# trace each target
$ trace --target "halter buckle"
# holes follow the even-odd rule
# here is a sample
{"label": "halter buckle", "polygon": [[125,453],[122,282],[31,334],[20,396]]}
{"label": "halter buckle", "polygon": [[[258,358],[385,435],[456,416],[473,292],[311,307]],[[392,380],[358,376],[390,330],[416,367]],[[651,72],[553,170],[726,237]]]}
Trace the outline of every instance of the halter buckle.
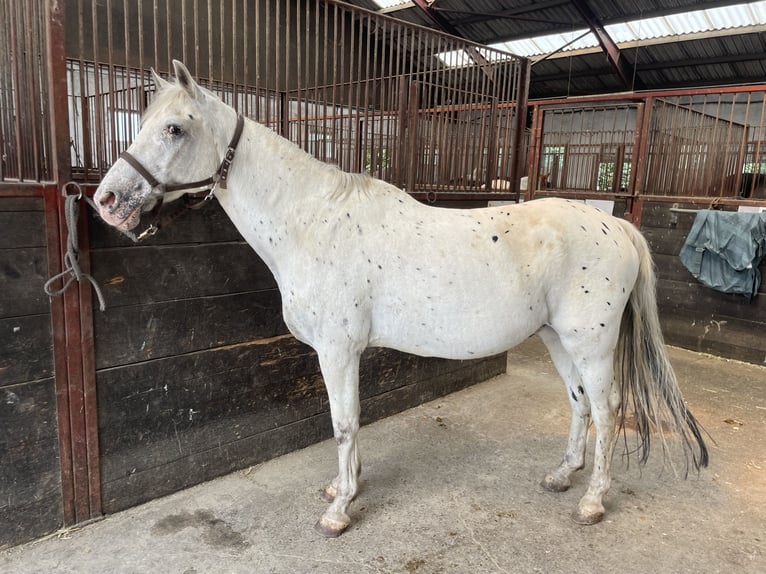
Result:
{"label": "halter buckle", "polygon": [[137,236],[138,241],[142,240],[155,235],[159,231],[159,227],[158,227],[153,223]]}

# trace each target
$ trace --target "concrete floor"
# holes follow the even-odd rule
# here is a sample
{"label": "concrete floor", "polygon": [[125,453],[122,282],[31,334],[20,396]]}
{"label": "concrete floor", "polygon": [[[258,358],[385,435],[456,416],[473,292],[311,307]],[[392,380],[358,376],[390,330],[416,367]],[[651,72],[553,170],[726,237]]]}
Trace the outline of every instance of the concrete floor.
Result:
{"label": "concrete floor", "polygon": [[317,491],[335,472],[335,446],[329,441],[106,518],[100,522],[0,553],[1,573],[160,573],[164,574],[243,573],[455,573],[512,572],[667,573],[766,573],[766,369],[672,348],[671,357],[692,410],[718,443],[711,446],[711,467],[685,481],[664,470],[658,450],[645,468],[624,465],[618,449],[605,521],[586,528],[573,523],[568,516],[585,488],[591,461],[566,493],[550,494],[537,485],[545,472],[559,461],[565,444],[569,412],[563,389],[540,343],[535,338],[510,353],[508,374],[363,428],[360,435],[364,465],[362,491],[350,510],[355,523],[341,538],[328,540],[318,536],[311,527],[324,508]]}

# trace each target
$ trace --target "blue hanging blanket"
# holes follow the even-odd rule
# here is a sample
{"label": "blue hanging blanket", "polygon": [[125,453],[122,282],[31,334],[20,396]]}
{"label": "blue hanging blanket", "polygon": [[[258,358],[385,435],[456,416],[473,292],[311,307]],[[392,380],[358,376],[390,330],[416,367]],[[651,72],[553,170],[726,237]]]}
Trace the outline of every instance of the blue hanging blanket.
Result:
{"label": "blue hanging blanket", "polygon": [[722,292],[742,294],[752,298],[758,293],[761,277],[758,267],[766,252],[766,212],[738,212],[707,210],[700,210],[679,255],[681,260],[688,270],[703,284]]}

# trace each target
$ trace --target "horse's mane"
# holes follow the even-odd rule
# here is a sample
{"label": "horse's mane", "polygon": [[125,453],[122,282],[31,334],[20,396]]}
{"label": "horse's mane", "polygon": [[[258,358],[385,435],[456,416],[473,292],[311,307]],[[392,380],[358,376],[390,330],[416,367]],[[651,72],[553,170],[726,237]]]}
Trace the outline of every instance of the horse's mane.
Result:
{"label": "horse's mane", "polygon": [[331,180],[336,184],[330,188],[329,198],[340,201],[354,197],[373,197],[388,194],[399,190],[383,181],[376,179],[365,173],[348,173],[334,166],[330,166],[335,172],[334,176]]}

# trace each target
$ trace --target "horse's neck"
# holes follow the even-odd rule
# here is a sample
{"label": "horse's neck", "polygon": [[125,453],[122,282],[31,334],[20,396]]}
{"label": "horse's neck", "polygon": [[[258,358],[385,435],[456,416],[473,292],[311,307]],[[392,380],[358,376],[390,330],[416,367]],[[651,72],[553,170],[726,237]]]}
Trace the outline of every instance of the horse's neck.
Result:
{"label": "horse's neck", "polygon": [[241,234],[267,264],[278,279],[280,263],[279,251],[294,248],[290,243],[298,240],[293,232],[296,222],[306,221],[308,215],[315,215],[318,207],[327,203],[321,199],[332,179],[328,167],[318,162],[294,145],[263,126],[248,120],[245,125],[230,173],[227,189],[215,192],[220,203]]}

